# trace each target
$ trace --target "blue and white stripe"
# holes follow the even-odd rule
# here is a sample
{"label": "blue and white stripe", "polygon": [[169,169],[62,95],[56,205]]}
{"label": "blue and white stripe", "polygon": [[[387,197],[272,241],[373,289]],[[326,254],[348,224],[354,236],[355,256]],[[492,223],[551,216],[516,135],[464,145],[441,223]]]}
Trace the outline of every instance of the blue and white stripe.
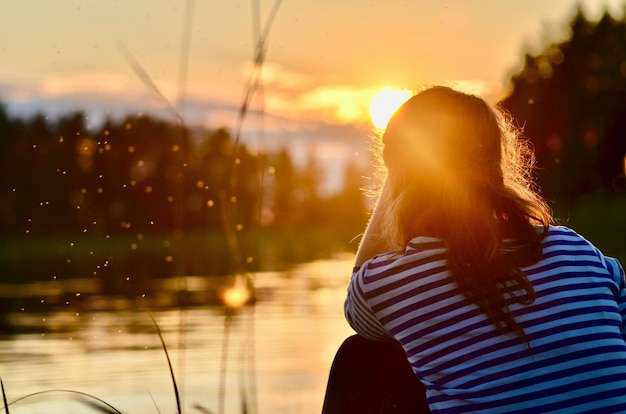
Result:
{"label": "blue and white stripe", "polygon": [[405,250],[376,256],[354,270],[345,305],[346,317],[353,328],[362,336],[376,340],[394,338],[402,344],[414,371],[426,387],[428,399],[432,413],[461,413],[478,412],[501,413],[626,413],[626,290],[623,270],[616,260],[605,256],[589,242],[568,228],[552,226],[543,242],[544,256],[538,263],[523,269],[535,289],[536,299],[531,305],[511,304],[510,309],[529,339],[530,349],[515,334],[501,335],[478,308],[463,297],[449,276],[444,245],[439,239],[418,236]]}

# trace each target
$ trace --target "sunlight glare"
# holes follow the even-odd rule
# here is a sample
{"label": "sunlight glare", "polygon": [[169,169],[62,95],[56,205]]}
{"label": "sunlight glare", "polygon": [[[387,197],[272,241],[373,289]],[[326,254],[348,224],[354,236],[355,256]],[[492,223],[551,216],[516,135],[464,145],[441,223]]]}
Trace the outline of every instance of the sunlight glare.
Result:
{"label": "sunlight glare", "polygon": [[228,288],[223,292],[222,297],[224,304],[228,307],[232,309],[236,309],[242,306],[248,302],[251,298],[251,294],[250,290],[245,281],[241,278],[237,277],[235,281],[234,285]]}
{"label": "sunlight glare", "polygon": [[369,112],[372,122],[377,129],[385,129],[390,118],[401,105],[413,95],[409,90],[397,90],[389,88],[385,88],[374,96],[370,104]]}

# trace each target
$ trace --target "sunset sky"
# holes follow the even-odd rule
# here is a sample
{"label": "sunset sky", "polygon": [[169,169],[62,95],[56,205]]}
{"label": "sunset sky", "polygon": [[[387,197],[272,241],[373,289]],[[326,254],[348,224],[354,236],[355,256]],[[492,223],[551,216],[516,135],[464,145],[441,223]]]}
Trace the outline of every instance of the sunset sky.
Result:
{"label": "sunset sky", "polygon": [[[352,149],[343,142],[361,139],[372,129],[367,110],[373,97],[383,88],[414,89],[427,84],[448,84],[496,100],[505,93],[509,75],[519,68],[522,54],[548,41],[563,40],[577,4],[581,4],[590,19],[596,19],[605,8],[620,18],[625,3],[621,0],[531,0],[521,1],[483,0],[409,1],[385,0],[282,0],[269,33],[263,80],[264,101],[253,101],[253,109],[264,103],[263,125],[250,116],[244,128],[251,133],[262,128],[268,140],[291,140],[302,154],[309,150],[313,138],[316,151],[344,159]],[[71,110],[85,109],[93,122],[123,113],[150,112],[168,117],[168,113],[139,78],[122,50],[128,51],[172,105],[183,95],[185,104],[177,107],[189,124],[233,127],[251,71],[257,32],[263,28],[276,1],[272,0],[198,0],[194,2],[155,0],[23,0],[0,0],[0,98],[11,114],[28,115],[40,110],[53,117]],[[189,29],[189,54],[181,58],[185,28]],[[185,88],[181,88],[181,68],[187,67]],[[185,20],[186,5],[193,5],[193,16]]]}

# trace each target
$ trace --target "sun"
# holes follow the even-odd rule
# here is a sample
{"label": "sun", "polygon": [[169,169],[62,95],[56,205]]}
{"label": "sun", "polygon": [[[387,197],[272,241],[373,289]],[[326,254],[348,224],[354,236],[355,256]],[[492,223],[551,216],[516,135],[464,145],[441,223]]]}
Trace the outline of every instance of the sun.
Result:
{"label": "sun", "polygon": [[370,104],[369,111],[372,122],[377,129],[385,129],[389,120],[395,111],[407,100],[413,95],[409,90],[400,90],[388,88],[384,88],[374,96]]}

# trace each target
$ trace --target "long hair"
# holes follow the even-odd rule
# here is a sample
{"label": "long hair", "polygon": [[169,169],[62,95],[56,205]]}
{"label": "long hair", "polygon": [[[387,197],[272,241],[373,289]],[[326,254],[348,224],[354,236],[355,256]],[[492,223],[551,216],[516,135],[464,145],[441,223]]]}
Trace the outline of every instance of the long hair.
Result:
{"label": "long hair", "polygon": [[520,137],[520,132],[501,111],[475,96],[462,93],[440,85],[420,92],[404,103],[391,119],[382,139],[382,153],[391,192],[386,218],[386,236],[397,248],[405,247],[415,236],[434,236],[443,240],[447,248],[450,274],[464,296],[479,307],[500,332],[515,332],[528,344],[527,336],[510,313],[509,303],[532,303],[535,298],[534,288],[519,268],[536,262],[542,257],[542,240],[552,219],[550,210],[538,193],[532,178],[534,155],[527,142]]}

